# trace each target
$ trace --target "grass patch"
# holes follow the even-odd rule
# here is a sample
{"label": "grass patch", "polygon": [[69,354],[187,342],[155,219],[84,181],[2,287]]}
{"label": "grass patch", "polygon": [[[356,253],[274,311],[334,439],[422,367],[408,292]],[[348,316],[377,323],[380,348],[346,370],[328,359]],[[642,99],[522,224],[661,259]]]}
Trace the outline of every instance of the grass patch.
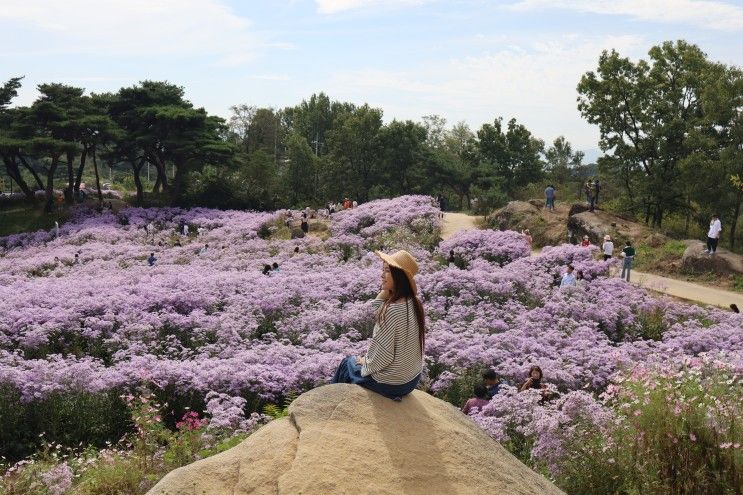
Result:
{"label": "grass patch", "polygon": [[646,244],[641,244],[636,247],[635,268],[640,271],[644,271],[666,273],[678,273],[680,268],[680,264],[683,254],[687,247],[684,242],[676,240],[670,240],[658,247],[654,247]]}
{"label": "grass patch", "polygon": [[27,205],[16,205],[0,210],[0,236],[4,236],[40,230],[49,230],[54,227],[54,222],[59,220],[60,226],[67,217],[66,213],[54,213],[48,214],[43,211],[43,206]]}

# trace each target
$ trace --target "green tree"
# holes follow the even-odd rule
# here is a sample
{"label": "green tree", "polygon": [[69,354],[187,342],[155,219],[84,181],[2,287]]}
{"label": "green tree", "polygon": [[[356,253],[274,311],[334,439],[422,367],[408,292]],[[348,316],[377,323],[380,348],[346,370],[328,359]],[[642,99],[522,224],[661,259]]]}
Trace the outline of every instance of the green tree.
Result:
{"label": "green tree", "polygon": [[664,215],[687,207],[688,203],[680,186],[680,165],[691,153],[689,138],[692,130],[701,123],[701,94],[704,88],[706,72],[710,66],[705,55],[697,46],[681,41],[675,43],[666,42],[649,50],[649,61],[641,60],[635,63],[614,51],[601,53],[597,71],[585,73],[578,86],[578,108],[588,121],[599,126],[601,136],[600,145],[602,150],[608,153],[600,165],[613,172],[616,179],[623,184],[635,210],[644,208],[646,222],[661,226]]}
{"label": "green tree", "polygon": [[287,193],[289,204],[295,206],[306,203],[316,198],[318,186],[318,159],[304,137],[292,131],[288,136],[286,141],[287,153],[286,179]]}
{"label": "green tree", "polygon": [[382,128],[382,110],[363,105],[355,110],[343,120],[339,126],[328,133],[328,145],[334,166],[332,170],[333,178],[338,186],[333,193],[340,195],[346,195],[350,194],[362,201],[368,200],[370,191],[377,178],[379,167],[381,147],[380,140],[380,132]]}
{"label": "green tree", "polygon": [[517,190],[524,187],[530,183],[541,180],[543,173],[543,165],[540,156],[544,148],[544,142],[534,137],[526,127],[512,119],[508,123],[507,130],[502,128],[502,119],[498,118],[491,124],[484,124],[477,133],[477,145],[480,161],[477,174],[477,183],[484,191],[498,186],[510,197],[514,197]]}
{"label": "green tree", "polygon": [[382,150],[382,160],[379,167],[380,181],[389,186],[391,194],[395,195],[424,192],[426,184],[426,175],[423,165],[425,158],[424,149],[427,132],[425,127],[409,120],[405,122],[394,120],[381,129],[379,137]]}
{"label": "green tree", "polygon": [[34,192],[24,179],[22,171],[24,167],[35,178],[37,189],[43,189],[43,184],[38,174],[29,164],[22,151],[25,141],[18,136],[17,129],[18,122],[23,114],[22,110],[9,108],[10,101],[17,96],[21,83],[22,77],[15,77],[4,83],[0,88],[0,158],[3,162],[7,174],[13,182],[17,184],[28,200],[35,201]]}
{"label": "green tree", "polygon": [[[121,89],[113,100],[110,108],[111,116],[126,133],[125,142],[120,143],[120,152],[131,160],[135,173],[135,183],[140,185],[137,176],[145,161],[153,164],[157,171],[157,179],[154,186],[154,191],[170,191],[174,204],[181,201],[189,173],[194,170],[200,170],[206,163],[217,164],[225,163],[234,153],[234,149],[226,140],[227,128],[222,118],[209,116],[203,108],[196,108],[184,98],[183,88],[165,82],[145,81],[136,86]],[[167,175],[168,164],[174,168],[173,187],[169,190]]]}
{"label": "green tree", "polygon": [[545,168],[551,180],[556,184],[567,184],[572,178],[573,171],[581,166],[585,154],[581,151],[574,151],[569,141],[563,136],[559,136],[545,152],[545,157],[546,161]]}

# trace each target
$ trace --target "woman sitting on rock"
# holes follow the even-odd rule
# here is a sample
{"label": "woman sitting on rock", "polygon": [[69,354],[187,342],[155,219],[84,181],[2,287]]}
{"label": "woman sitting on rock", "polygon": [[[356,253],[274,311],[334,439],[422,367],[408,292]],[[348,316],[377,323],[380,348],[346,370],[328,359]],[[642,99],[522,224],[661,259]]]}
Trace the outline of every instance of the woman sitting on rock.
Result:
{"label": "woman sitting on rock", "polygon": [[332,383],[354,383],[396,401],[413,391],[419,382],[422,365],[425,326],[423,306],[417,297],[417,288],[414,277],[418,270],[417,261],[406,251],[402,250],[391,255],[375,252],[384,261],[381,289],[373,303],[376,309],[376,322],[367,353],[362,357],[349,356],[343,359],[335,373]]}

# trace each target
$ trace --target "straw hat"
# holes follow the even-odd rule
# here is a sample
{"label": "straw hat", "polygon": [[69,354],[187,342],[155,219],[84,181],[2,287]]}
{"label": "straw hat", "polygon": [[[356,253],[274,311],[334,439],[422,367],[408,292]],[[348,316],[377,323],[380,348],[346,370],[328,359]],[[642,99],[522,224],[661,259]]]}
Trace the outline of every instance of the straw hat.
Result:
{"label": "straw hat", "polygon": [[376,255],[389,265],[401,269],[406,275],[409,281],[413,294],[417,294],[417,286],[414,277],[418,272],[418,265],[416,261],[410,253],[404,250],[400,250],[390,255],[375,250]]}

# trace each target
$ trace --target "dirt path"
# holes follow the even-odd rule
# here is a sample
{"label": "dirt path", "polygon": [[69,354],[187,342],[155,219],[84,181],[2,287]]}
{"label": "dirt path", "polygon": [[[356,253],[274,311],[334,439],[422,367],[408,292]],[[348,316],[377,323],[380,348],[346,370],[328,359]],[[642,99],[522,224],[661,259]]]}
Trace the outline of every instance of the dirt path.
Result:
{"label": "dirt path", "polygon": [[743,309],[743,294],[704,286],[690,282],[665,277],[648,273],[633,271],[631,276],[632,282],[649,289],[683,299],[700,302],[706,304],[729,308],[730,303],[735,303],[738,307]]}
{"label": "dirt path", "polygon": [[[732,303],[737,304],[739,308],[743,309],[743,294],[703,286],[698,284],[632,270],[632,282],[642,287],[678,298],[726,308]],[[464,214],[456,213],[445,213],[442,234],[442,239],[447,239],[462,230],[473,229],[477,228],[476,222],[478,218]],[[538,254],[537,250],[532,254]]]}
{"label": "dirt path", "polygon": [[481,217],[472,216],[461,213],[444,213],[442,232],[442,237],[445,241],[458,232],[465,230],[478,229],[477,222]]}

